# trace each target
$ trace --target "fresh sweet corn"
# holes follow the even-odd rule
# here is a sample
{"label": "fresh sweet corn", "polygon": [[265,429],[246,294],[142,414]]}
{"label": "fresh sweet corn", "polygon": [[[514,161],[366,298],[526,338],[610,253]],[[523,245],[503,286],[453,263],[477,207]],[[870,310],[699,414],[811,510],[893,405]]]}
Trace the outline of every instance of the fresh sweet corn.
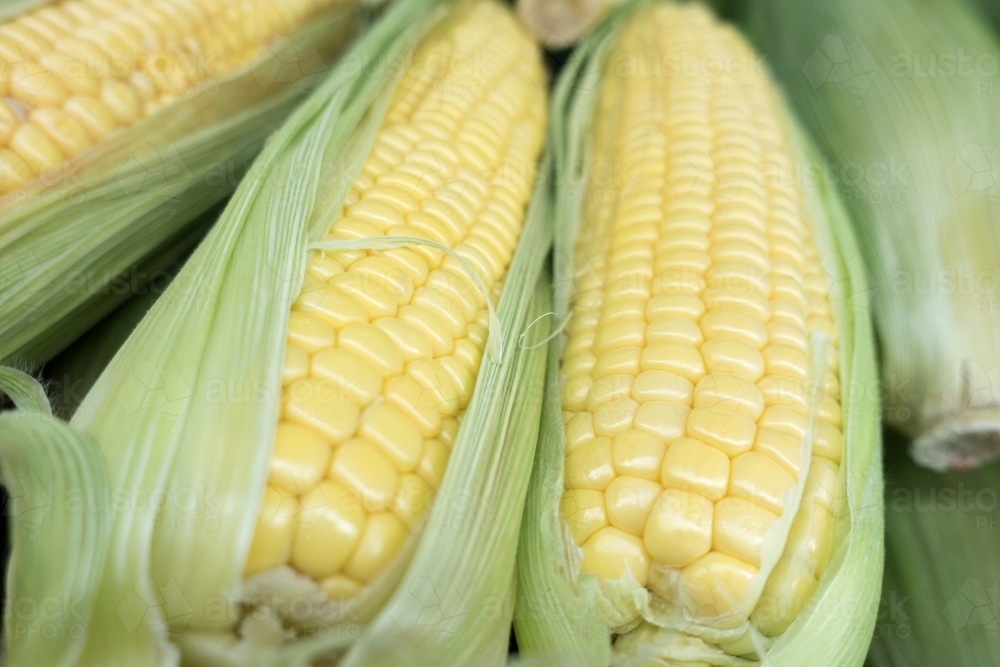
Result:
{"label": "fresh sweet corn", "polygon": [[[557,172],[587,175],[585,186],[564,186],[556,219],[557,309],[565,307],[566,331],[552,385],[558,388],[556,425],[543,429],[535,479],[522,536],[518,639],[524,653],[579,652],[580,664],[648,665],[743,664],[742,660],[783,665],[789,644],[804,646],[829,620],[828,599],[814,599],[829,576],[839,577],[857,598],[850,625],[871,627],[877,595],[878,557],[866,564],[859,546],[835,541],[847,523],[880,550],[881,517],[867,498],[881,489],[866,471],[877,464],[877,409],[844,380],[875,373],[865,305],[855,300],[863,280],[858,263],[844,264],[852,244],[836,200],[797,176],[808,147],[752,50],[734,29],[720,25],[701,5],[651,2],[619,9],[596,29],[555,94],[566,121],[552,132],[565,151],[555,159]],[[822,664],[860,664],[866,644],[827,638],[840,646]],[[830,565],[838,551],[850,565],[831,574]],[[580,616],[577,596],[589,602],[589,616]]]}
{"label": "fresh sweet corn", "polygon": [[[15,505],[29,505],[38,489],[62,496],[64,488],[94,488],[97,499],[123,488],[136,502],[108,502],[86,517],[95,525],[85,531],[62,503],[44,532],[48,566],[36,574],[25,564],[44,547],[19,535],[13,561],[20,595],[47,595],[55,585],[79,594],[82,634],[63,633],[55,643],[33,631],[11,640],[9,651],[25,664],[161,666],[171,664],[304,664],[379,665],[504,664],[512,610],[506,603],[488,616],[466,612],[513,599],[517,538],[533,460],[550,328],[551,288],[544,266],[552,242],[547,180],[534,181],[546,129],[544,72],[538,49],[505,7],[493,1],[400,0],[385,11],[266,144],[215,225],[103,371],[67,425],[47,415],[43,389],[26,374],[0,371],[0,387],[20,409],[0,418],[0,456],[36,457],[43,485],[29,479]],[[426,596],[437,596],[436,617],[427,617]],[[415,647],[387,657],[386,646]]]}
{"label": "fresh sweet corn", "polygon": [[[498,289],[520,233],[544,129],[544,77],[532,44],[498,4],[479,2],[439,38],[428,41],[416,53],[360,174],[327,236],[329,240],[402,236],[428,239],[455,252],[420,245],[389,250],[320,252],[310,259],[302,289],[291,312],[282,382],[283,412],[279,420],[267,491],[246,568],[249,575],[286,565],[313,579],[333,598],[353,597],[387,567],[429,508],[441,481],[481,364],[488,331],[486,298],[460,261],[465,260],[492,293]],[[447,60],[489,65],[438,71],[436,65]]]}
{"label": "fresh sweet corn", "polygon": [[265,141],[332,63],[361,17],[357,0],[56,0],[35,0],[0,5],[0,360],[26,368],[38,368],[129,296],[119,285],[124,273],[130,285],[141,287],[146,277],[140,267],[163,259],[192,228],[194,219],[230,194]]}
{"label": "fresh sweet corn", "polygon": [[[792,158],[769,85],[757,70],[745,69],[737,76],[719,70],[700,77],[657,76],[605,77],[596,119],[594,163],[635,165],[599,187],[625,195],[613,209],[597,197],[589,198],[577,243],[576,286],[563,361],[566,458],[563,513],[582,552],[582,572],[616,580],[628,569],[638,582],[706,624],[726,619],[744,605],[760,568],[765,537],[785,512],[798,512],[792,536],[764,597],[794,596],[803,602],[823,572],[829,552],[842,446],[837,340],[829,298],[830,282],[822,268],[797,183],[780,180],[763,184],[751,174],[763,163],[790,172]],[[703,8],[660,5],[627,24],[614,57],[625,63],[651,63],[654,55],[753,62],[752,54],[734,31],[718,29]],[[809,332],[819,330],[830,334],[822,403],[811,456],[803,460],[801,442],[810,429]],[[779,634],[793,621],[797,608],[778,605],[782,612],[757,624],[766,635]],[[803,474],[808,478],[801,512],[785,500]]]}
{"label": "fresh sweet corn", "polygon": [[15,190],[98,143],[115,130],[128,127],[196,87],[253,60],[275,35],[288,32],[306,17],[334,0],[295,0],[287,3],[274,0],[156,0],[150,3],[133,0],[62,0],[25,14],[0,26],[0,194]]}

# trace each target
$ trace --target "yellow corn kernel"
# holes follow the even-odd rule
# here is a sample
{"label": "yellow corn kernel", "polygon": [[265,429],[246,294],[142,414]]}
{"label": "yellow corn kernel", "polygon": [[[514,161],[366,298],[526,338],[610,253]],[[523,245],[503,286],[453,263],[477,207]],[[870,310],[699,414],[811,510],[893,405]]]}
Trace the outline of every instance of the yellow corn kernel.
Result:
{"label": "yellow corn kernel", "polygon": [[660,480],[660,468],[667,448],[661,440],[647,433],[632,428],[616,435],[612,443],[612,456],[615,469],[618,475],[627,475],[655,481]]}
{"label": "yellow corn kernel", "polygon": [[347,489],[333,481],[325,480],[301,499],[302,507],[292,551],[291,560],[298,569],[314,577],[327,577],[337,572],[350,556],[358,542],[367,522],[367,518],[356,499],[351,496]]}
{"label": "yellow corn kernel", "polygon": [[562,514],[566,519],[570,527],[575,541],[579,544],[583,544],[598,530],[608,524],[607,512],[605,508],[603,494],[598,491],[586,489],[574,489],[568,491],[564,494],[560,505]]}
{"label": "yellow corn kernel", "polygon": [[368,583],[387,567],[393,558],[401,549],[406,539],[408,532],[407,528],[395,514],[383,512],[370,515],[360,542],[351,559],[344,569],[346,574],[361,582]]}
{"label": "yellow corn kernel", "polygon": [[349,438],[357,429],[360,411],[354,401],[336,386],[324,381],[308,378],[291,383],[285,394],[285,414],[291,419],[315,429],[332,442],[337,443]]}
{"label": "yellow corn kernel", "polygon": [[648,578],[650,557],[641,539],[609,525],[597,531],[583,546],[582,572],[593,574],[602,579],[615,580],[624,576],[627,570],[641,585],[645,585]]}
{"label": "yellow corn kernel", "polygon": [[33,112],[30,116],[30,121],[42,129],[67,157],[71,157],[81,152],[92,145],[93,141],[86,129],[68,113],[60,109],[42,108]]}
{"label": "yellow corn kernel", "polygon": [[608,518],[611,524],[617,528],[636,535],[642,536],[648,515],[653,504],[660,494],[662,487],[656,482],[640,478],[621,475],[614,479],[605,491],[605,502]]}
{"label": "yellow corn kernel", "polygon": [[106,106],[93,97],[78,96],[69,98],[63,105],[63,109],[75,119],[89,132],[92,139],[96,141],[108,134],[117,127],[117,123]]}
{"label": "yellow corn kernel", "polygon": [[325,476],[331,455],[330,445],[313,430],[305,426],[292,422],[279,422],[274,449],[271,461],[269,483],[298,495],[303,495],[314,487]]}
{"label": "yellow corn kernel", "polygon": [[275,567],[287,561],[291,554],[297,519],[300,509],[299,498],[292,494],[269,486],[265,490],[252,545],[244,572],[249,575]]}
{"label": "yellow corn kernel", "polygon": [[37,173],[42,174],[54,168],[65,159],[65,154],[47,133],[38,124],[28,122],[21,125],[15,132],[9,143],[9,148],[28,164]]}
{"label": "yellow corn kernel", "polygon": [[408,472],[400,477],[399,486],[392,504],[392,509],[411,530],[429,510],[433,499],[433,489],[421,476]]}
{"label": "yellow corn kernel", "polygon": [[16,189],[34,178],[35,172],[31,166],[16,153],[7,149],[0,149],[0,193],[5,193]]}

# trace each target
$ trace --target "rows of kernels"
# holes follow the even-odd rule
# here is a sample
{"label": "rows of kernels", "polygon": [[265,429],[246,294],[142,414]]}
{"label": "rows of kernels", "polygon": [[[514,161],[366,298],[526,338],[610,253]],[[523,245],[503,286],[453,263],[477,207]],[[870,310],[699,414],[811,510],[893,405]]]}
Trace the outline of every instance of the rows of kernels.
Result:
{"label": "rows of kernels", "polygon": [[[444,474],[463,412],[468,405],[487,341],[488,313],[484,296],[456,258],[426,245],[394,249],[332,252],[310,258],[304,287],[292,310],[283,376],[283,403],[264,506],[246,569],[248,575],[287,564],[313,579],[333,598],[351,597],[384,570],[428,510]],[[372,150],[328,238],[416,236],[443,242],[472,266],[494,300],[517,241],[542,140],[545,119],[543,77],[537,51],[506,10],[491,2],[479,2],[420,48],[399,87]],[[267,509],[275,497],[287,503],[282,512]],[[490,132],[476,129],[489,118]]]}
{"label": "rows of kernels", "polygon": [[[792,174],[789,146],[779,109],[751,51],[733,31],[716,26],[705,9],[664,4],[638,12],[625,27],[604,81],[594,134],[594,163],[575,263],[576,290],[562,364],[567,453],[562,512],[583,555],[582,570],[613,580],[626,572],[704,623],[716,622],[743,604],[745,590],[759,569],[767,532],[786,511],[797,512],[791,536],[764,595],[772,614],[756,613],[753,621],[768,635],[782,631],[805,602],[825,564],[832,532],[832,508],[841,450],[837,344],[826,279],[817,254],[796,182],[758,177],[767,166],[772,174]],[[801,446],[809,418],[810,331],[830,334],[828,369],[805,497],[800,508],[786,508],[787,495],[802,473]],[[776,599],[792,586],[799,598]],[[693,71],[670,66],[681,61],[692,63]]]}
{"label": "rows of kernels", "polygon": [[134,0],[63,0],[0,25],[0,194],[14,190],[97,143],[114,130],[127,127],[200,84],[251,61],[270,40],[295,28],[310,12],[334,0],[160,0],[145,3]]}

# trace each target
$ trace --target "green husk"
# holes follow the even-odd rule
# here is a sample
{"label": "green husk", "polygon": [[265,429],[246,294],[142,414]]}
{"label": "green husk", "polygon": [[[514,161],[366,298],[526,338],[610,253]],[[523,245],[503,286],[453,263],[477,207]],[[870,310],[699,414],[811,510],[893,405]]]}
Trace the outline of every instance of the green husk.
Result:
{"label": "green husk", "polygon": [[[490,339],[499,337],[503,356],[486,356],[434,505],[418,539],[411,539],[402,557],[355,602],[314,608],[314,613],[292,618],[283,601],[314,602],[296,581],[242,582],[242,571],[255,526],[273,444],[289,310],[301,286],[310,245],[324,238],[328,212],[337,211],[370,149],[410,54],[420,40],[466,4],[431,0],[403,0],[390,7],[265,147],[211,232],[115,356],[76,412],[69,431],[86,435],[100,450],[111,490],[126,492],[126,503],[111,505],[107,557],[79,665],[190,665],[306,665],[338,659],[345,665],[500,665],[505,659],[514,595],[514,549],[534,453],[541,401],[533,394],[540,388],[546,360],[551,288],[542,267],[551,245],[549,184],[539,178],[517,250],[509,268]],[[66,545],[53,538],[46,547],[56,552]],[[142,502],[157,495],[178,502]],[[34,437],[27,432],[22,446],[30,447]],[[339,187],[322,187],[333,178]]]}
{"label": "green husk", "polygon": [[[768,647],[749,647],[764,652],[760,665],[843,667],[860,665],[867,649],[877,607],[882,563],[881,479],[877,396],[869,390],[877,381],[865,278],[847,217],[834,191],[808,179],[803,183],[826,271],[834,277],[833,305],[840,333],[844,420],[845,457],[841,466],[841,504],[837,511],[833,556],[815,594],[793,625]],[[564,439],[559,370],[562,340],[551,341],[541,430],[519,545],[517,604],[514,623],[521,655],[527,660],[569,660],[569,664],[603,667],[614,665],[740,665],[755,664],[681,632],[655,631],[664,618],[648,608],[649,592],[626,579],[600,584],[590,574],[575,580],[571,542],[563,525],[558,504],[563,492]],[[565,321],[573,284],[571,263],[589,168],[589,145],[596,101],[601,91],[601,76],[623,20],[644,3],[639,0],[613,12],[581,42],[556,87],[552,101],[550,138],[556,175],[554,247],[557,321]],[[786,117],[801,150],[801,161],[816,160],[816,153],[789,113]],[[645,622],[620,626],[639,609]]]}
{"label": "green husk", "polygon": [[746,4],[749,31],[784,85],[829,162],[819,164],[816,175],[846,199],[873,288],[873,309],[881,346],[881,369],[886,420],[915,438],[910,449],[919,463],[938,469],[974,466],[1000,455],[1000,407],[995,390],[1000,384],[1000,287],[997,272],[1000,256],[997,150],[1000,135],[995,102],[1000,44],[962,1],[910,2],[903,0],[764,0]]}
{"label": "green husk", "polygon": [[43,390],[29,375],[10,369],[0,367],[0,390],[11,398],[18,410],[0,413],[0,471],[8,496],[6,508],[14,549],[7,568],[4,625],[5,664],[68,667],[75,664],[83,646],[109,544],[110,518],[105,511],[91,511],[81,502],[83,493],[105,494],[108,487],[100,452],[84,434],[52,416]]}
{"label": "green husk", "polygon": [[53,0],[8,0],[0,10],[0,21],[5,21],[13,19],[20,15],[41,7]]}
{"label": "green husk", "polygon": [[896,437],[896,451],[886,452],[886,566],[880,610],[869,658],[872,667],[915,667],[945,665],[965,667],[1000,664],[1000,640],[997,635],[998,601],[997,586],[1000,579],[1000,511],[996,500],[1000,482],[1000,466],[993,464],[971,471],[954,471],[941,474],[919,467],[903,454],[902,438]]}
{"label": "green husk", "polygon": [[[293,35],[273,43],[256,60],[211,85],[204,86],[76,157],[48,176],[0,199],[0,360],[36,369],[128,297],[107,291],[108,285],[151,261],[172,261],[184,250],[177,241],[190,233],[196,217],[230,194],[267,137],[314,86],[357,25],[361,14],[354,0],[348,0],[313,17]],[[22,2],[12,14],[41,4]]]}
{"label": "green husk", "polygon": [[[121,289],[133,295],[47,363],[41,371],[46,393],[56,415],[65,420],[70,420],[86,395],[124,342],[181,269],[190,250],[202,240],[213,222],[217,219],[223,207],[216,206],[200,218],[201,224],[196,225],[190,234],[180,239],[180,257],[170,262],[144,266],[142,272],[148,279],[141,284],[117,285]],[[161,253],[161,258],[175,256],[175,251]]]}

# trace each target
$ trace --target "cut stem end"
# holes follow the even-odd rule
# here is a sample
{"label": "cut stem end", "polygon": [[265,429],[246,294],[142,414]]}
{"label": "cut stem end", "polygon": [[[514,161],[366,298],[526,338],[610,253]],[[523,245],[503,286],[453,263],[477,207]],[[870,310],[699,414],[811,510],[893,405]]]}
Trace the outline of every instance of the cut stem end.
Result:
{"label": "cut stem end", "polygon": [[518,16],[531,33],[547,48],[554,49],[567,48],[576,42],[599,18],[602,10],[608,3],[597,0],[518,0],[516,10]]}
{"label": "cut stem end", "polygon": [[958,413],[939,418],[925,425],[920,434],[911,445],[911,455],[921,465],[940,472],[975,468],[1000,457],[1000,409],[969,409]]}

